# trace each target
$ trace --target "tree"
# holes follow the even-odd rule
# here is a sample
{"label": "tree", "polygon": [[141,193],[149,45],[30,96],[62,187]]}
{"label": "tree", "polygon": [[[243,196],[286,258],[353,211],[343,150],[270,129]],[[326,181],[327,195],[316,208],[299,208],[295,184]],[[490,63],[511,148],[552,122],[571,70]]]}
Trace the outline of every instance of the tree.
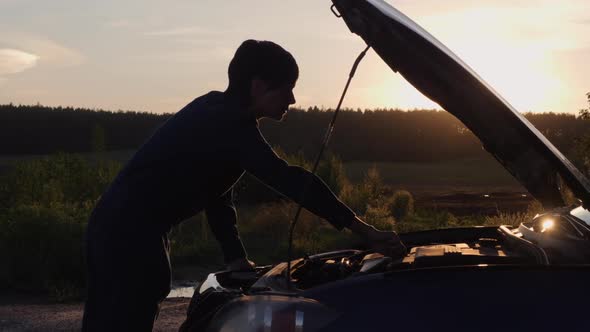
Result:
{"label": "tree", "polygon": [[[574,162],[586,175],[590,175],[590,133],[585,133],[579,137],[574,140],[573,153],[572,152]],[[588,108],[579,110],[579,118],[580,118],[586,121],[590,121],[590,107]],[[590,106],[590,92],[586,94],[588,103]]]}
{"label": "tree", "polygon": [[95,124],[92,134],[92,148],[93,152],[98,152],[96,153],[104,152],[106,149],[106,140],[104,128],[99,124]]}
{"label": "tree", "polygon": [[[579,113],[580,118],[587,120],[590,120],[590,107],[589,108],[583,109],[580,110]],[[587,100],[590,106],[590,93],[590,92],[586,94],[587,98]]]}

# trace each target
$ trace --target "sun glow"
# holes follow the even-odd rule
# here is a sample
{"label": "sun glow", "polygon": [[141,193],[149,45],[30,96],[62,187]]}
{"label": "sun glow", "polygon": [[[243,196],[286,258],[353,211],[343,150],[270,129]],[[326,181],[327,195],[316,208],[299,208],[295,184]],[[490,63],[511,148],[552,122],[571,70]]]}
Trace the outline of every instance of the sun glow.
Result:
{"label": "sun glow", "polygon": [[424,96],[415,88],[402,77],[391,73],[387,73],[381,82],[367,91],[368,100],[363,103],[366,105],[372,105],[369,107],[391,107],[403,109],[442,109],[439,105]]}
{"label": "sun glow", "polygon": [[[558,10],[549,10],[542,8],[510,8],[504,7],[470,8],[453,11],[414,17],[419,24],[429,31],[475,71],[486,82],[519,111],[524,112],[569,111],[562,109],[551,109],[563,99],[564,93],[571,89],[561,76],[559,64],[555,60],[555,54],[562,51],[578,48],[581,43],[570,21],[563,22],[565,17],[573,17],[574,7],[563,6]],[[398,75],[395,79],[383,75],[380,86],[375,93],[380,103],[403,107],[431,108],[438,106],[421,94]]]}

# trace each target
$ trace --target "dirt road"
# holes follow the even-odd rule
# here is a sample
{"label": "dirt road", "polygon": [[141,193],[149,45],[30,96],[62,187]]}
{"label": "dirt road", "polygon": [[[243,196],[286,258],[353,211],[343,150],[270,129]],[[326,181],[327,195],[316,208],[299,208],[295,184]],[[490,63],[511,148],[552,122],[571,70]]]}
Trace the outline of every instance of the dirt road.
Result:
{"label": "dirt road", "polygon": [[[18,299],[6,304],[4,300],[0,305],[0,331],[79,331],[81,328],[81,324],[83,308],[83,303],[63,304],[42,303],[42,300]],[[180,325],[184,321],[190,298],[169,298],[162,303],[160,315],[154,326],[154,331],[177,331]]]}

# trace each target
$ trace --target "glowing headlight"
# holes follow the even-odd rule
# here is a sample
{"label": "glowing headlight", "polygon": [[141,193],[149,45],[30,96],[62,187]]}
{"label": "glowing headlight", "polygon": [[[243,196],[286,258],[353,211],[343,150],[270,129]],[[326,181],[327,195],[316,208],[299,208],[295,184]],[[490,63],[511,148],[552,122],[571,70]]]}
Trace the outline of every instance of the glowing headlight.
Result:
{"label": "glowing headlight", "polygon": [[548,230],[552,229],[554,226],[554,220],[549,218],[547,218],[542,222],[542,226],[541,233],[543,233]]}

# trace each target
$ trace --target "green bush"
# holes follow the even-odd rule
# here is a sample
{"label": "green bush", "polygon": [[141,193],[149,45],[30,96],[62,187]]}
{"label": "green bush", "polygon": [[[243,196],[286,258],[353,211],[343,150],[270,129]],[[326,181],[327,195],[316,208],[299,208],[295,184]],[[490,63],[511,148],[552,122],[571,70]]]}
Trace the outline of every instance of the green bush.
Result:
{"label": "green bush", "polygon": [[333,155],[329,155],[328,157],[321,161],[318,167],[317,174],[328,186],[337,196],[340,195],[344,187],[347,185],[348,181],[342,162],[337,156]]}
{"label": "green bush", "polygon": [[467,227],[481,225],[485,224],[485,216],[480,216],[476,215],[470,216],[464,216],[458,217],[447,211],[431,210],[416,210],[413,214],[409,215],[403,223],[396,223],[394,229],[398,232],[402,233],[435,229],[459,227]]}
{"label": "green bush", "polygon": [[349,184],[344,187],[341,192],[340,197],[341,200],[356,213],[359,215],[363,215],[366,211],[370,201],[371,201],[370,193],[368,191],[364,190],[362,185],[357,185]]}
{"label": "green bush", "polygon": [[484,225],[488,226],[505,225],[517,226],[524,222],[528,222],[532,220],[537,214],[543,212],[543,206],[539,202],[535,200],[529,204],[526,211],[522,212],[510,213],[500,212],[496,215],[492,216],[486,216],[484,221]]}
{"label": "green bush", "polygon": [[85,271],[83,239],[87,220],[92,208],[91,204],[81,205],[55,203],[48,206],[36,205],[22,205],[9,209],[0,219],[0,258],[3,272],[1,276],[3,285],[11,288],[46,291],[59,299],[78,294],[85,284]]}
{"label": "green bush", "polygon": [[[275,259],[286,257],[289,227],[295,212],[296,205],[292,203],[276,202],[253,206],[243,206],[238,209],[239,217],[238,228],[245,246],[251,258],[259,262],[264,262],[269,263]],[[305,224],[306,215],[302,214],[298,223],[297,229],[300,230]]]}
{"label": "green bush", "polygon": [[[404,217],[413,211],[413,200],[408,192],[406,195],[398,194],[392,204],[392,199],[386,196],[386,188],[376,167],[374,166],[365,173],[364,181],[356,185],[346,184],[343,189],[340,196],[344,203],[354,210],[363,220],[381,230],[393,230],[396,223],[397,217],[391,212],[396,211],[391,207],[396,207],[405,208],[406,214],[399,214],[398,217]],[[409,196],[404,206],[403,199]]]}
{"label": "green bush", "polygon": [[395,219],[391,215],[389,209],[384,205],[375,207],[368,205],[365,215],[363,217],[364,221],[376,227],[377,229],[385,231],[390,231],[394,229]]}
{"label": "green bush", "polygon": [[389,205],[389,209],[393,217],[398,221],[402,221],[408,216],[414,213],[414,201],[413,197],[410,192],[403,190],[399,190],[394,193]]}
{"label": "green bush", "polygon": [[352,209],[359,215],[364,215],[368,209],[369,205],[375,207],[380,207],[387,203],[387,198],[385,195],[385,186],[377,168],[374,166],[365,173],[365,176],[362,182],[358,184],[346,184],[342,190],[340,197],[344,203],[348,205]]}
{"label": "green bush", "polygon": [[120,169],[120,163],[100,160],[92,164],[80,156],[62,153],[42,158],[16,162],[2,178],[2,185],[0,189],[0,260],[2,268],[0,274],[1,283],[6,287],[47,292],[59,299],[78,296],[85,285],[84,242],[84,234],[88,218],[99,196],[106,188]]}
{"label": "green bush", "polygon": [[95,164],[91,164],[81,156],[61,153],[38,159],[17,161],[4,177],[3,183],[1,208],[26,204],[39,204],[47,206],[55,202],[65,202],[76,203],[96,200],[102,193],[118,172],[121,166],[119,163],[110,161],[99,161]]}

